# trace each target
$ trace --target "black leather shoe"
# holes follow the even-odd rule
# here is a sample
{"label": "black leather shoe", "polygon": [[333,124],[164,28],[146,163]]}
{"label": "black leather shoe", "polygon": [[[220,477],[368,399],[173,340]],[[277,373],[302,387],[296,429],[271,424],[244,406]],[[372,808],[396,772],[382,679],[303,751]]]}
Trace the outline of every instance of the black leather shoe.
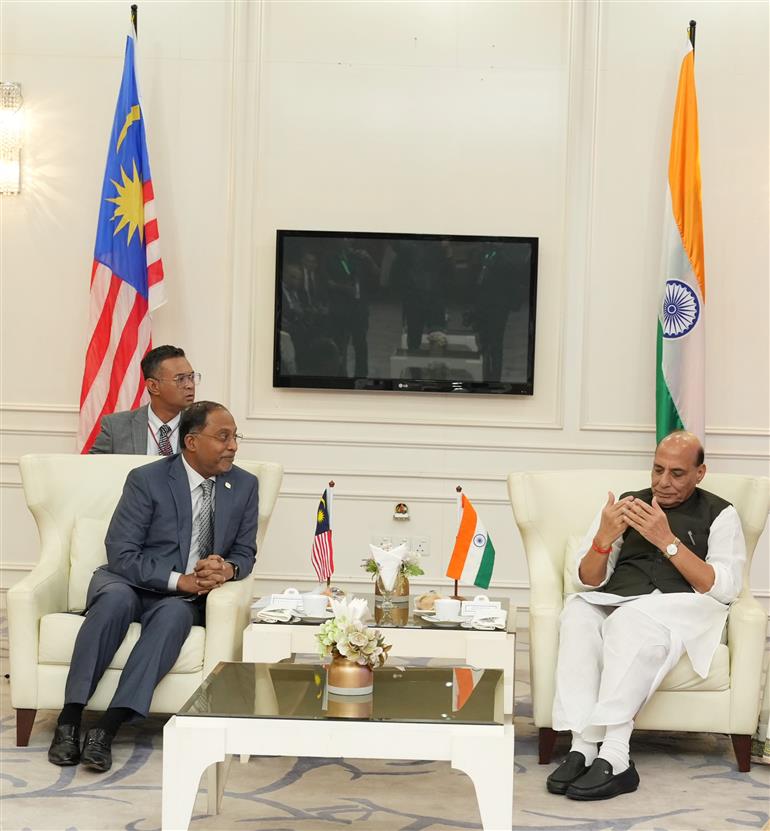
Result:
{"label": "black leather shoe", "polygon": [[113,735],[101,728],[92,728],[86,733],[81,756],[81,764],[97,771],[104,772],[110,769],[112,762],[111,747]]}
{"label": "black leather shoe", "polygon": [[77,765],[81,759],[79,732],[79,726],[66,724],[56,726],[53,739],[48,751],[48,761],[56,765],[63,766]]}
{"label": "black leather shoe", "polygon": [[638,787],[640,779],[632,761],[628,768],[620,774],[614,775],[611,764],[603,759],[597,758],[591,766],[586,774],[567,788],[566,795],[569,799],[580,800],[595,800],[608,799],[626,793],[634,792]]}
{"label": "black leather shoe", "polygon": [[546,781],[547,790],[551,793],[558,794],[565,794],[569,785],[584,775],[590,768],[585,764],[586,760],[583,753],[576,751],[570,751],[565,759],[548,777]]}

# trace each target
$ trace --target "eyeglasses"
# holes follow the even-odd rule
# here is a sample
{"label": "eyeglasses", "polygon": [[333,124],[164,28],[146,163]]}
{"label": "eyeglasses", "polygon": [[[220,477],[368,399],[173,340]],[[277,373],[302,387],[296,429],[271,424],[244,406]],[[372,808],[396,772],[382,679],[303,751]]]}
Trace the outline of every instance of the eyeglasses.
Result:
{"label": "eyeglasses", "polygon": [[237,442],[241,442],[244,438],[243,434],[237,433],[232,433],[224,432],[213,434],[202,432],[195,432],[188,435],[199,435],[212,438],[223,444],[228,444],[231,440],[235,440]]}
{"label": "eyeglasses", "polygon": [[155,378],[153,379],[159,382],[171,382],[175,383],[177,387],[182,388],[189,382],[195,385],[199,384],[201,380],[201,373],[197,372],[192,372],[190,373],[180,374],[176,375],[171,378]]}

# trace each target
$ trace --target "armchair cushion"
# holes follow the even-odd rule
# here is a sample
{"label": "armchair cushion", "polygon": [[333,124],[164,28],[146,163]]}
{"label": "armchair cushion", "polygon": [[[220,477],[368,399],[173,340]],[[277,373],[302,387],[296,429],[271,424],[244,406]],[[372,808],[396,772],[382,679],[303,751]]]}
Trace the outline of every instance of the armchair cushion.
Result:
{"label": "armchair cushion", "polygon": [[77,517],[73,528],[70,549],[70,574],[68,588],[68,611],[79,613],[85,609],[89,583],[95,570],[107,562],[106,550],[104,542],[109,522],[104,519],[96,519],[88,517]]}
{"label": "armchair cushion", "polygon": [[[69,666],[77,634],[84,621],[83,615],[63,613],[44,615],[40,622],[40,637],[38,663]],[[205,627],[193,626],[170,673],[201,672],[203,665],[205,637]],[[139,623],[131,623],[125,638],[109,665],[110,669],[122,670],[131,651],[139,638],[141,627]]]}
{"label": "armchair cushion", "polygon": [[663,691],[696,691],[715,691],[728,690],[730,686],[730,659],[728,647],[724,644],[720,644],[714,655],[708,676],[704,680],[693,669],[689,656],[685,653],[679,661],[663,680],[659,689]]}

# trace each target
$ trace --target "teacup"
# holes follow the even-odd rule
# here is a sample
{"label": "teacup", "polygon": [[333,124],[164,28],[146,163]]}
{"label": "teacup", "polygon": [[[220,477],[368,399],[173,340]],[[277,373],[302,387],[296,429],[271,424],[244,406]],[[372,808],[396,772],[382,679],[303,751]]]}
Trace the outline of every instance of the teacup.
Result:
{"label": "teacup", "polygon": [[436,620],[448,620],[459,616],[461,608],[461,601],[451,598],[440,598],[435,600],[434,607]]}
{"label": "teacup", "polygon": [[325,615],[329,599],[327,595],[309,594],[303,595],[303,608],[306,615],[310,617],[321,617]]}

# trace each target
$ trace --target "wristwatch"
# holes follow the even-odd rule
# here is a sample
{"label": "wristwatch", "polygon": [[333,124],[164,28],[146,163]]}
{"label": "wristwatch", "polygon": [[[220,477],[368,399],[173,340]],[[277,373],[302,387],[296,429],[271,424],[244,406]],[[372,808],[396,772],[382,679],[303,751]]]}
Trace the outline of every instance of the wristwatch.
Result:
{"label": "wristwatch", "polygon": [[233,576],[230,580],[234,581],[238,580],[239,576],[239,566],[235,563],[231,561],[225,561],[230,565],[233,570]]}
{"label": "wristwatch", "polygon": [[676,555],[679,550],[680,540],[675,537],[673,541],[665,547],[662,552],[669,560]]}

